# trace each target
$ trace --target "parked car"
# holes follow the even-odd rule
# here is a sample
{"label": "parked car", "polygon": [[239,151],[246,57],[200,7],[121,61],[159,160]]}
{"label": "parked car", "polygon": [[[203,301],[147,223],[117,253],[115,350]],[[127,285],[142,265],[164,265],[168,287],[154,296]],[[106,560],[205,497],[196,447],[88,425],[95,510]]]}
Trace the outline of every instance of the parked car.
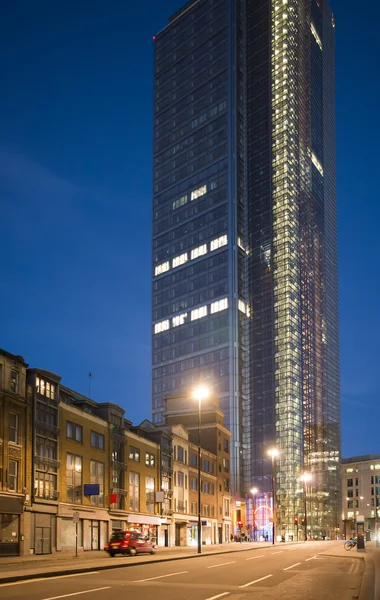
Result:
{"label": "parked car", "polygon": [[109,542],[104,549],[112,557],[116,554],[135,555],[139,553],[146,553],[155,554],[155,544],[147,538],[136,532],[130,531],[118,531],[113,533]]}

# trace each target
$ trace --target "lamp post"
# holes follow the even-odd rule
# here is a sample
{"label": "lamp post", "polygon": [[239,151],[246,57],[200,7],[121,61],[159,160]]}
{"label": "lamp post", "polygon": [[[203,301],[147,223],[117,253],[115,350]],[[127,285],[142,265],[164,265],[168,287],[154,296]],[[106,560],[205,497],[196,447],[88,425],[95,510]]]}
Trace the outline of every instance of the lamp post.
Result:
{"label": "lamp post", "polygon": [[253,533],[254,541],[256,541],[256,537],[255,520],[256,500],[256,494],[258,493],[258,489],[256,488],[252,488],[250,491],[253,497],[253,510],[252,512],[253,516],[252,521]]}
{"label": "lamp post", "polygon": [[273,448],[268,451],[268,455],[271,456],[272,464],[272,492],[273,504],[272,517],[273,521],[272,538],[272,544],[275,545],[275,536],[276,506],[276,484],[275,461],[276,457],[279,455],[279,451],[277,448]]}
{"label": "lamp post", "polygon": [[309,473],[305,473],[300,476],[300,480],[303,482],[304,486],[304,503],[305,523],[304,540],[307,541],[307,482],[311,480],[313,476]]}
{"label": "lamp post", "polygon": [[198,403],[198,479],[197,483],[198,493],[198,553],[200,554],[202,551],[202,541],[201,518],[201,406],[202,400],[205,400],[209,394],[208,387],[201,385],[194,389],[192,396]]}

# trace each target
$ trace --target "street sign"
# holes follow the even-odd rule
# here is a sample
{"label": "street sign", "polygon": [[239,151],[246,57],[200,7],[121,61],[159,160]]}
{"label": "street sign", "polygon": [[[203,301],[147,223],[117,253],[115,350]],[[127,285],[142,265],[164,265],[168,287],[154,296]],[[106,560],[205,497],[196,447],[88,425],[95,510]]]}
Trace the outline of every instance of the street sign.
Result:
{"label": "street sign", "polygon": [[75,524],[79,524],[79,512],[74,512],[73,515],[73,523]]}

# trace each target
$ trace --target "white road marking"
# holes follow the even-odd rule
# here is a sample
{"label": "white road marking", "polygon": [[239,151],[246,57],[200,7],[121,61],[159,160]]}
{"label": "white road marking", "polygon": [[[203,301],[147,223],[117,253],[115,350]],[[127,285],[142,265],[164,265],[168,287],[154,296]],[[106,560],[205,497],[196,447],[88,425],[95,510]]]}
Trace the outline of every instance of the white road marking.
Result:
{"label": "white road marking", "polygon": [[[149,581],[161,578],[169,577],[182,574],[188,573],[188,571],[181,571],[183,572],[179,572],[157,576],[149,578],[138,580],[132,581],[135,583]],[[48,600],[47,598],[46,600]]]}
{"label": "white road marking", "polygon": [[20,581],[13,582],[0,584],[0,587],[4,587],[20,585],[28,584],[38,582],[72,577],[76,577],[97,574],[100,572],[96,571],[90,571],[90,572],[70,574],[66,575],[62,575],[49,577],[36,578],[32,579],[27,579]]}
{"label": "white road marking", "polygon": [[265,576],[256,580],[250,582],[246,584],[239,586],[239,588],[245,588],[261,581],[271,577],[274,576],[271,574],[266,576]]}
{"label": "white road marking", "polygon": [[315,559],[316,559],[316,556],[313,556],[305,560],[305,562]]}
{"label": "white road marking", "polygon": [[214,568],[230,564],[233,564],[237,562],[235,561],[231,561],[229,562],[221,563],[214,565],[206,567],[209,568],[207,569]]}
{"label": "white road marking", "polygon": [[277,551],[279,552],[270,553],[273,555],[279,554],[285,552],[283,551]]}
{"label": "white road marking", "polygon": [[230,594],[230,592],[225,592],[208,598],[205,600],[215,600],[222,597]]}
{"label": "white road marking", "polygon": [[284,570],[286,571],[287,570],[294,568],[296,566],[300,565],[301,563],[302,562],[297,562],[299,563],[296,563],[288,567],[283,569]]}
{"label": "white road marking", "polygon": [[259,556],[255,556],[248,558],[245,559],[247,560],[251,560],[255,559],[266,556],[264,555],[257,555]]}
{"label": "white road marking", "polygon": [[46,598],[42,600],[57,600],[63,598],[75,596],[84,594],[103,590],[112,588],[110,587],[112,586],[107,586],[105,587],[97,588],[68,594],[52,597]]}

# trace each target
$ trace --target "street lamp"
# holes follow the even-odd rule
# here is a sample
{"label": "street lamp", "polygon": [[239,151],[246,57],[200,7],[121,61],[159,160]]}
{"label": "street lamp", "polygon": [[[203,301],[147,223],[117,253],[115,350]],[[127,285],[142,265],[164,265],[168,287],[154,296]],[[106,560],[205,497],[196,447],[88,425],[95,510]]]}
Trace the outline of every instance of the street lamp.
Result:
{"label": "street lamp", "polygon": [[257,492],[258,494],[258,489],[254,487],[250,491],[253,497],[253,514],[252,523],[253,531],[254,541],[256,541],[256,534],[255,523],[255,519],[256,501],[255,503],[256,497]]}
{"label": "street lamp", "polygon": [[304,538],[306,542],[307,540],[307,482],[311,480],[313,476],[309,473],[303,473],[300,477],[300,481],[302,481],[304,485],[304,505],[305,521],[305,525]]}
{"label": "street lamp", "polygon": [[198,489],[198,553],[200,554],[202,551],[201,516],[201,405],[202,401],[209,397],[209,391],[207,387],[203,385],[201,385],[194,389],[192,396],[194,400],[198,401],[198,483],[197,481]]}
{"label": "street lamp", "polygon": [[276,510],[276,483],[275,462],[275,458],[279,456],[279,451],[277,448],[273,448],[268,451],[268,455],[271,456],[272,462],[272,491],[273,503],[272,518],[273,522],[272,537],[272,544],[275,545],[275,532]]}

